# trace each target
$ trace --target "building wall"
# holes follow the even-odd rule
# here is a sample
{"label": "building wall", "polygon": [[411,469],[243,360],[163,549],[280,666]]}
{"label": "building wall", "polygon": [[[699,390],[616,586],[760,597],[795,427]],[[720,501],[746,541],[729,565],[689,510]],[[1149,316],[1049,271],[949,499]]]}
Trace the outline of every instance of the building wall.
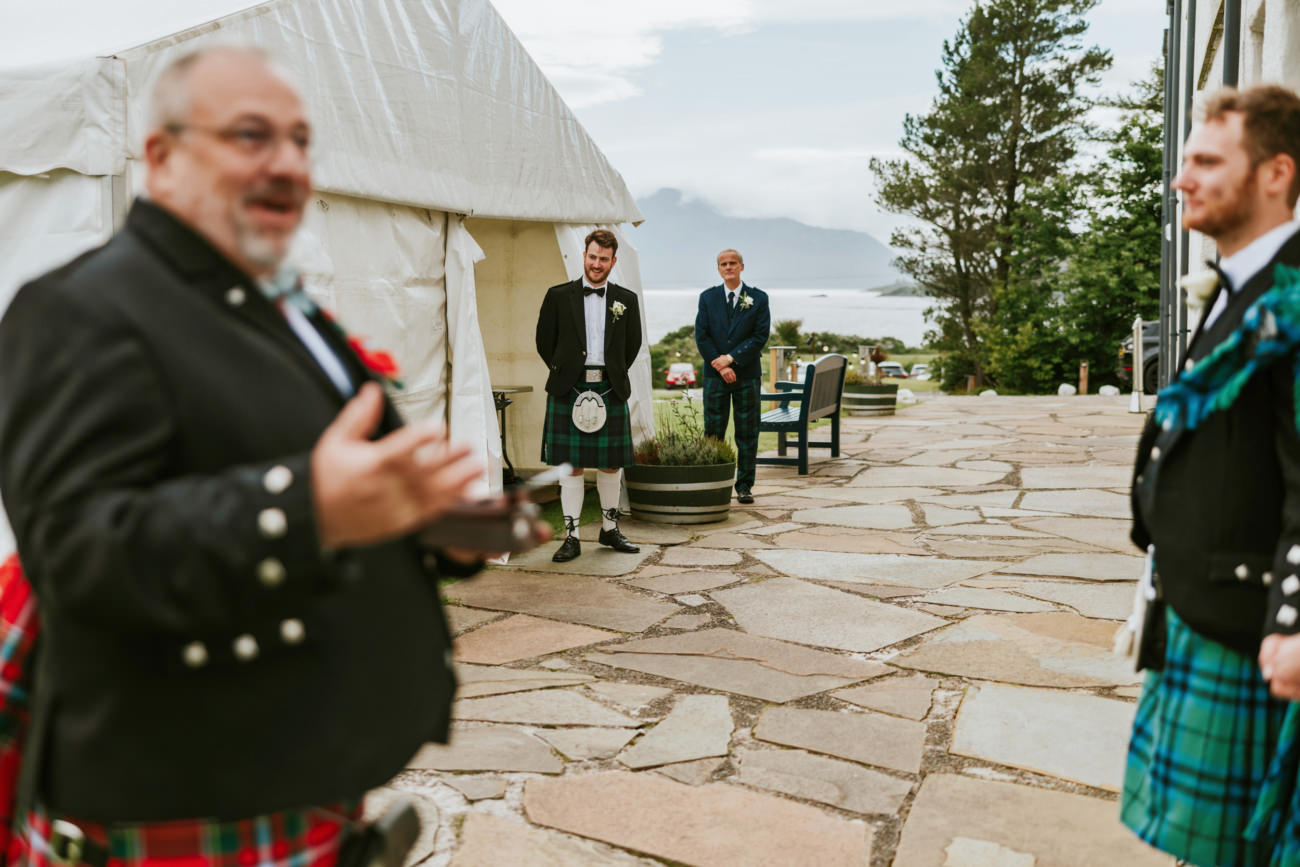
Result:
{"label": "building wall", "polygon": [[506,412],[506,435],[508,455],[517,470],[540,469],[541,436],[545,410],[546,367],[536,355],[535,332],[539,310],[546,288],[567,281],[553,223],[467,218],[466,227],[486,255],[475,267],[479,319],[487,356],[492,386],[529,385],[534,391],[511,396],[514,402]]}

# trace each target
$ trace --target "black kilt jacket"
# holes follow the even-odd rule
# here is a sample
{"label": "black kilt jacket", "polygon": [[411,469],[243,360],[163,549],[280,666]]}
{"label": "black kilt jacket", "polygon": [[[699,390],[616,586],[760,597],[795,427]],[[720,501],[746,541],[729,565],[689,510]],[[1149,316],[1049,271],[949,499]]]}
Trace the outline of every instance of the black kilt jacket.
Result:
{"label": "black kilt jacket", "polygon": [[[1300,572],[1300,536],[1300,442],[1295,415],[1296,359],[1293,355],[1255,374],[1228,410],[1213,412],[1194,431],[1175,426],[1163,431],[1150,417],[1140,439],[1132,489],[1133,540],[1141,549],[1154,542],[1161,588],[1168,603],[1198,632],[1253,658],[1264,635],[1274,632],[1295,633],[1298,626],[1277,618],[1282,606],[1300,604],[1300,597],[1283,593],[1300,585],[1285,579]],[[1197,363],[1240,327],[1245,310],[1274,285],[1274,264],[1300,265],[1300,237],[1289,239],[1271,264],[1235,293],[1225,311],[1206,329],[1199,330],[1188,347],[1187,359]]]}
{"label": "black kilt jacket", "polygon": [[[583,281],[579,279],[549,288],[542,302],[536,329],[536,348],[542,360],[548,365],[549,373],[545,387],[548,394],[561,399],[582,379],[587,356],[585,316],[583,298]],[[641,319],[636,293],[609,281],[604,299],[605,312],[605,364],[607,377],[614,392],[626,403],[631,392],[628,371],[642,345]],[[611,309],[616,301],[624,306],[623,313],[615,318]]]}
{"label": "black kilt jacket", "polygon": [[[455,685],[436,581],[443,559],[408,538],[331,555],[321,552],[314,517],[308,453],[345,400],[254,282],[170,213],[144,201],[135,203],[123,231],[105,245],[21,288],[0,324],[0,490],[42,615],[34,715],[25,766],[39,773],[35,794],[52,812],[89,820],[144,821],[191,817],[235,818],[355,796],[389,779],[427,740],[445,740]],[[358,384],[369,376],[332,326],[317,317],[313,322]],[[402,423],[390,404],[381,427],[388,431]]]}

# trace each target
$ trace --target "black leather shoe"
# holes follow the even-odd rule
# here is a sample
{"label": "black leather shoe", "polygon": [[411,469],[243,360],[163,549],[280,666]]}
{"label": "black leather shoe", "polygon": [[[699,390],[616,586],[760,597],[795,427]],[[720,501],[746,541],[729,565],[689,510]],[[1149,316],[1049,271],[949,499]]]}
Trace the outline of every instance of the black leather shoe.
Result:
{"label": "black leather shoe", "polygon": [[751,491],[747,488],[737,490],[737,501],[742,504],[750,504],[754,503],[754,497]]}
{"label": "black leather shoe", "polygon": [[601,530],[597,541],[602,545],[607,546],[619,552],[626,553],[640,553],[640,548],[629,540],[615,527],[607,530]]}
{"label": "black leather shoe", "polygon": [[581,551],[580,543],[576,533],[572,533],[565,538],[561,546],[557,549],[552,558],[553,562],[561,563],[570,561],[576,558],[580,555]]}

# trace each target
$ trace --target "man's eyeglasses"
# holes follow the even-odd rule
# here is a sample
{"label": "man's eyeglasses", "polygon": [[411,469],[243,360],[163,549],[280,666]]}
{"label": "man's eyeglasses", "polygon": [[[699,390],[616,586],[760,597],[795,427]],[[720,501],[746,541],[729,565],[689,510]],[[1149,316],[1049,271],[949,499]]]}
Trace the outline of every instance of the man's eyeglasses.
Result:
{"label": "man's eyeglasses", "polygon": [[193,131],[211,135],[245,153],[251,156],[266,158],[277,149],[282,139],[288,139],[304,157],[309,154],[311,143],[311,133],[304,129],[295,129],[284,133],[269,126],[252,124],[237,125],[229,128],[214,128],[191,124],[172,123],[165,126],[166,130],[172,134]]}

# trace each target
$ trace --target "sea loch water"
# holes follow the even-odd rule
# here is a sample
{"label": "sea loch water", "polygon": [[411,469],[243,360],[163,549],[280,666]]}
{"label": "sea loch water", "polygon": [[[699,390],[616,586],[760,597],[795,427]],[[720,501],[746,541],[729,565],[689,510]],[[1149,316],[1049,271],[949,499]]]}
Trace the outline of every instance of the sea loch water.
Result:
{"label": "sea loch water", "polygon": [[[932,327],[926,323],[922,312],[935,303],[927,297],[898,296],[882,297],[868,292],[851,290],[764,289],[769,294],[772,324],[787,319],[802,319],[800,331],[805,334],[824,332],[873,338],[894,337],[904,341],[909,346],[920,346],[926,330]],[[649,342],[656,342],[669,332],[694,323],[700,290],[646,289],[645,294],[646,320]]]}

